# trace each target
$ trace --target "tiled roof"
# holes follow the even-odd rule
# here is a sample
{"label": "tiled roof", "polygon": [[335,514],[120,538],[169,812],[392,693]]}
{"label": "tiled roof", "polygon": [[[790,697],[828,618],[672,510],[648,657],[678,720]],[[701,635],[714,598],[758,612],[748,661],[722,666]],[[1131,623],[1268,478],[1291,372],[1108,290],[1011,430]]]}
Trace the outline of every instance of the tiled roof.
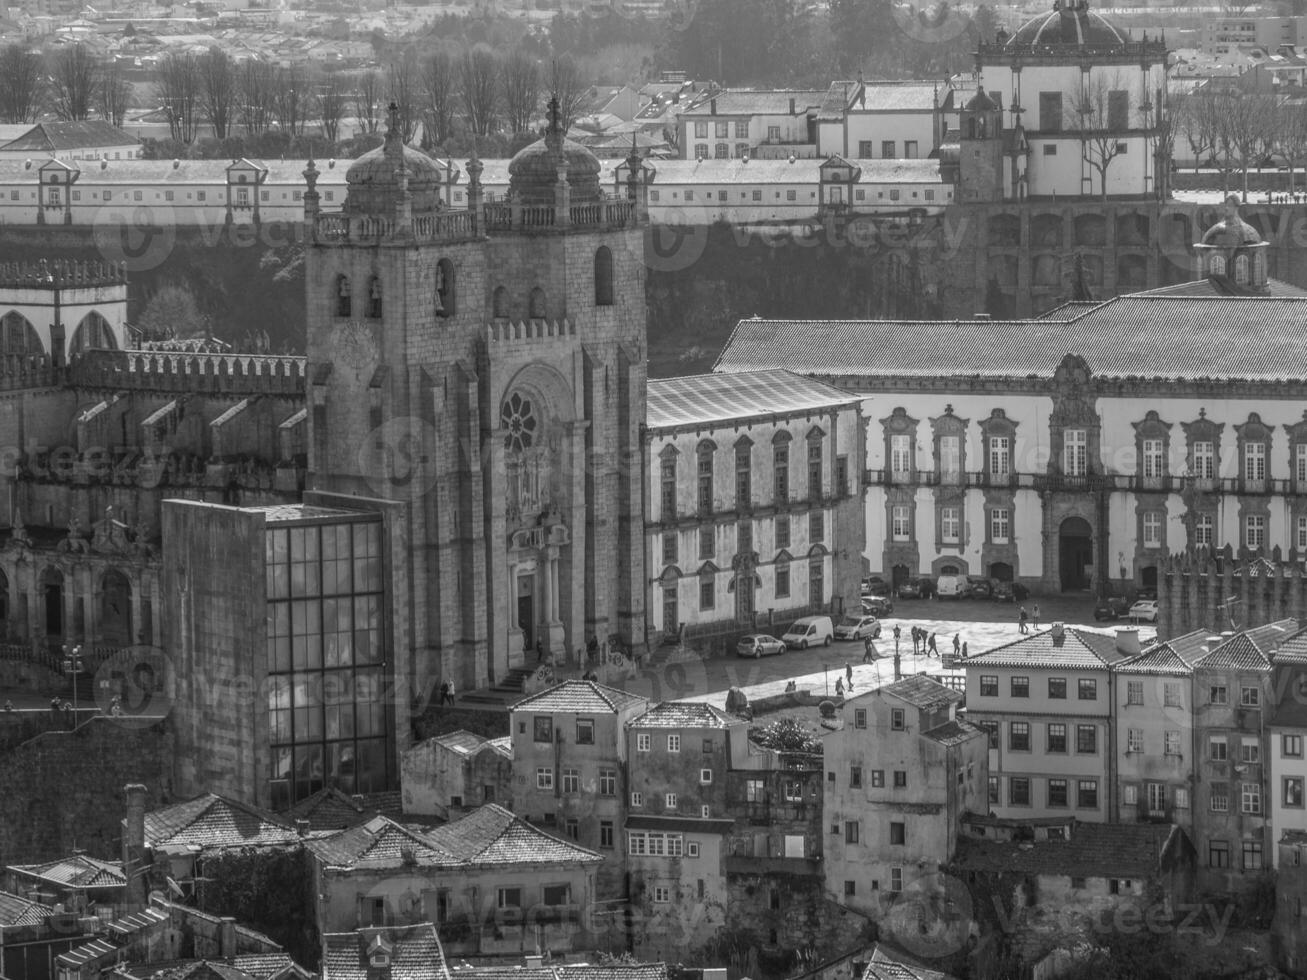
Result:
{"label": "tiled roof", "polygon": [[1187,676],[1192,673],[1192,666],[1188,663],[1167,643],[1161,643],[1150,647],[1139,654],[1131,657],[1117,664],[1116,668],[1120,673],[1135,674]]}
{"label": "tiled roof", "polygon": [[1272,660],[1274,664],[1288,663],[1307,664],[1307,629],[1303,629],[1282,643],[1272,656]]}
{"label": "tiled roof", "polygon": [[202,848],[214,848],[255,845],[283,845],[297,842],[300,838],[292,823],[269,812],[213,794],[206,794],[193,800],[148,813],[145,818],[145,840],[149,847],[176,846],[192,846]]}
{"label": "tiled roof", "polygon": [[282,971],[278,970],[271,973],[257,974],[221,960],[189,960],[173,962],[162,962],[118,965],[109,977],[120,977],[126,980],[267,980],[271,977],[281,975]]}
{"label": "tiled roof", "polygon": [[681,113],[688,116],[761,115],[789,115],[791,99],[795,105],[795,114],[802,114],[809,110],[821,106],[826,96],[826,91],[801,90],[725,89],[710,98],[703,98],[699,104]]}
{"label": "tiled roof", "polygon": [[64,888],[81,889],[114,888],[125,886],[126,880],[121,863],[97,860],[84,855],[75,855],[71,857],[33,865],[10,865],[9,870]]}
{"label": "tiled roof", "polygon": [[1114,638],[1072,628],[1065,626],[1061,640],[1054,637],[1051,629],[1044,630],[968,658],[965,662],[966,669],[992,667],[1037,667],[1060,668],[1070,667],[1100,671],[1125,658],[1116,652]]}
{"label": "tiled roof", "polygon": [[601,862],[602,857],[596,852],[542,831],[497,804],[486,804],[454,822],[431,831],[425,836],[438,847],[458,857],[461,866],[468,867],[527,864],[589,864]]}
{"label": "tiled roof", "polygon": [[492,739],[464,730],[451,733],[435,736],[431,740],[460,755],[470,757],[487,748],[507,758],[512,758],[512,736],[502,736]]}
{"label": "tiled roof", "polygon": [[943,97],[940,83],[930,81],[881,81],[865,82],[861,91],[850,91],[852,103],[849,107],[851,111],[884,112],[931,112]]}
{"label": "tiled roof", "polygon": [[307,820],[312,831],[337,831],[358,825],[378,815],[375,811],[363,805],[361,798],[357,801],[337,789],[328,787],[321,790],[302,800],[282,814],[287,821]]}
{"label": "tiled roof", "polygon": [[[814,194],[820,177],[821,159],[762,159],[754,157],[748,159],[662,160],[652,161],[654,186],[688,186],[696,188],[718,185],[798,184],[811,185]],[[905,160],[877,159],[853,160],[860,169],[859,183],[941,184],[938,160],[926,158]]]}
{"label": "tiled roof", "polygon": [[[1155,296],[1202,296],[1206,297],[1228,295],[1219,291],[1211,279],[1202,279],[1146,290],[1134,295]],[[1287,282],[1269,277],[1267,283],[1270,297],[1296,297],[1307,296],[1307,291]]]}
{"label": "tiled roof", "polygon": [[299,976],[308,976],[308,972],[296,964],[286,952],[260,953],[238,955],[231,960],[232,964],[256,977],[268,980],[286,975]]}
{"label": "tiled roof", "polygon": [[487,966],[455,967],[451,971],[454,980],[667,980],[667,967],[663,963],[598,966],[586,964],[550,964],[537,967],[506,966]]}
{"label": "tiled roof", "polygon": [[852,94],[857,90],[858,82],[854,80],[837,80],[831,82],[817,114],[818,120],[842,120]]}
{"label": "tiled roof", "polygon": [[1283,620],[1240,632],[1216,645],[1196,663],[1202,670],[1267,670],[1270,666],[1270,656],[1276,645],[1291,636],[1298,631],[1298,624],[1293,620]]}
{"label": "tiled roof", "polygon": [[527,710],[542,712],[617,713],[631,706],[642,702],[647,703],[646,699],[596,682],[570,679],[552,688],[524,698],[510,706],[510,711]]}
{"label": "tiled roof", "polygon": [[888,951],[879,943],[873,950],[860,980],[952,980],[949,974],[927,969],[900,953]]}
{"label": "tiled roof", "polygon": [[323,956],[320,975],[322,980],[366,980],[375,975],[368,970],[368,946],[378,937],[390,945],[390,980],[449,980],[450,975],[434,924],[423,923],[415,926],[370,928],[351,933],[327,934],[323,936]]}
{"label": "tiled roof", "polygon": [[421,867],[456,867],[461,862],[454,853],[435,844],[424,836],[403,826],[384,816],[377,816],[363,824],[344,830],[337,834],[309,842],[308,847],[326,866],[338,868],[399,866],[405,864]]}
{"label": "tiled roof", "polygon": [[53,913],[53,908],[12,893],[0,891],[0,926],[26,925],[39,923]]}
{"label": "tiled roof", "polygon": [[364,514],[359,511],[340,508],[334,508],[298,503],[286,503],[284,504],[265,505],[241,508],[247,512],[258,512],[264,514],[265,522],[269,523],[289,521],[312,520],[333,518],[350,519],[368,519],[368,515]]}
{"label": "tiled roof", "polygon": [[956,866],[962,870],[995,871],[1087,877],[1116,877],[1136,879],[1157,874],[1161,857],[1172,834],[1183,834],[1177,826],[1156,824],[1098,824],[1077,822],[1072,828],[1068,839],[1035,842],[997,841],[967,837],[959,837]]}
{"label": "tiled roof", "polygon": [[917,674],[879,688],[881,693],[891,695],[917,708],[932,712],[962,701],[964,697],[962,693],[954,690],[923,674]]}
{"label": "tiled roof", "polygon": [[1012,378],[1051,377],[1066,354],[1081,355],[1093,374],[1108,378],[1136,377],[1174,379],[1197,378],[1267,380],[1298,378],[1307,355],[1307,298],[1230,297],[1178,297],[1135,295],[1119,297],[1098,305],[1073,320],[1075,330],[1068,330],[1064,322],[975,320],[943,321],[809,321],[748,319],[738,322],[713,370],[720,372],[756,371],[782,366],[797,373],[829,377],[849,376],[926,377],[976,376]]}
{"label": "tiled roof", "polygon": [[1307,845],[1307,830],[1284,830],[1280,839],[1280,843],[1284,844],[1301,845]]}
{"label": "tiled roof", "polygon": [[29,131],[4,145],[0,149],[9,152],[46,152],[110,146],[139,146],[141,141],[106,121],[83,121],[79,122],[45,122],[34,125]]}
{"label": "tiled roof", "polygon": [[962,744],[974,737],[980,736],[984,733],[974,726],[964,721],[952,720],[923,733],[925,737],[944,745],[949,746]]}
{"label": "tiled roof", "polygon": [[634,719],[629,723],[632,728],[705,728],[724,729],[730,727],[731,719],[725,713],[710,704],[694,702],[670,701],[660,703]]}
{"label": "tiled roof", "polygon": [[1070,300],[1040,314],[1035,319],[1042,321],[1054,321],[1065,322],[1080,316],[1089,309],[1098,305],[1099,301],[1087,300]]}
{"label": "tiled roof", "polygon": [[859,398],[821,382],[780,369],[732,374],[707,374],[664,380],[650,380],[647,387],[647,426],[652,431],[687,426],[700,426],[759,416],[765,417],[793,413],[810,413],[816,410],[860,402]]}

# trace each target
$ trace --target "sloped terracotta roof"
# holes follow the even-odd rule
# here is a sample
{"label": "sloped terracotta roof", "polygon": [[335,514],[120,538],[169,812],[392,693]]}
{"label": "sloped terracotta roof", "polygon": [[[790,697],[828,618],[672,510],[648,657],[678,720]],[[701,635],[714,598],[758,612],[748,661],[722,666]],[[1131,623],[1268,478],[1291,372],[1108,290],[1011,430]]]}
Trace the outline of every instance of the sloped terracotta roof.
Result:
{"label": "sloped terracotta roof", "polygon": [[1274,664],[1287,663],[1307,664],[1307,628],[1304,628],[1285,641],[1272,655],[1272,660]]}
{"label": "sloped terracotta roof", "polygon": [[917,674],[879,688],[881,693],[893,696],[917,708],[929,711],[935,711],[963,701],[964,695],[923,674]]}
{"label": "sloped terracotta roof", "polygon": [[1196,661],[1196,665],[1203,670],[1268,670],[1271,665],[1271,656],[1276,646],[1288,639],[1298,632],[1299,627],[1296,621],[1289,619],[1275,622],[1241,632],[1211,647],[1210,651]]}
{"label": "sloped terracotta roof", "polygon": [[70,857],[33,865],[12,865],[9,870],[64,888],[87,889],[123,887],[127,881],[120,862],[109,862],[91,858],[85,855],[75,855]]}
{"label": "sloped terracotta roof", "polygon": [[479,867],[490,865],[542,864],[585,864],[598,863],[603,859],[598,853],[574,843],[553,836],[535,827],[498,804],[486,804],[454,822],[431,831],[425,836],[438,847],[457,856],[461,866]]}
{"label": "sloped terracotta roof", "polygon": [[78,122],[44,122],[35,124],[30,130],[0,148],[6,151],[20,152],[27,151],[41,153],[109,146],[139,146],[141,141],[115,126],[105,121],[90,120]]}
{"label": "sloped terracotta roof", "polygon": [[279,845],[296,843],[300,838],[293,824],[269,812],[213,794],[206,794],[195,799],[148,813],[145,818],[145,837],[147,846],[155,848],[166,846],[191,846],[202,848]]}
{"label": "sloped terracotta roof", "polygon": [[455,867],[461,863],[457,855],[433,842],[426,837],[383,816],[377,816],[360,825],[344,830],[337,834],[308,842],[308,847],[327,867],[342,868],[411,865],[419,867]]}
{"label": "sloped terracotta roof", "polygon": [[1106,670],[1108,666],[1124,659],[1115,649],[1115,639],[1065,626],[1062,639],[1055,638],[1051,629],[1027,636],[966,659],[964,667],[969,670],[974,666],[978,670],[987,667],[1024,667],[1073,668],[1093,670]]}
{"label": "sloped terracotta roof", "polygon": [[398,820],[402,815],[402,806],[398,800],[380,799],[378,794],[351,796],[331,787],[323,789],[300,801],[282,814],[287,821],[308,820],[311,831],[317,832],[342,830],[363,823],[381,814]]}
{"label": "sloped terracotta roof", "polygon": [[45,905],[6,891],[0,891],[0,926],[26,925],[39,923],[53,913],[53,907]]}
{"label": "sloped terracotta roof", "polygon": [[970,739],[984,734],[980,729],[964,721],[952,720],[923,733],[925,737],[944,745],[949,746],[963,744]]}
{"label": "sloped terracotta roof", "polygon": [[510,706],[510,711],[527,710],[538,712],[574,712],[590,714],[603,713],[617,713],[626,708],[647,700],[643,698],[593,681],[569,679],[552,688],[524,698]]}
{"label": "sloped terracotta roof", "polygon": [[382,927],[365,929],[350,933],[327,934],[323,936],[324,952],[321,967],[321,980],[369,980],[376,975],[369,970],[367,949],[378,936],[390,945],[390,980],[450,980],[450,974],[435,927],[431,922],[407,927]]}
{"label": "sloped terracotta roof", "polygon": [[672,701],[659,703],[628,723],[633,728],[701,728],[724,729],[730,727],[731,719],[724,712],[709,704],[697,702]]}
{"label": "sloped terracotta roof", "polygon": [[709,97],[705,97],[692,108],[687,109],[681,114],[688,116],[759,115],[790,115],[790,101],[794,102],[796,114],[803,114],[808,110],[820,107],[826,99],[827,91],[802,90],[734,89],[724,89]]}

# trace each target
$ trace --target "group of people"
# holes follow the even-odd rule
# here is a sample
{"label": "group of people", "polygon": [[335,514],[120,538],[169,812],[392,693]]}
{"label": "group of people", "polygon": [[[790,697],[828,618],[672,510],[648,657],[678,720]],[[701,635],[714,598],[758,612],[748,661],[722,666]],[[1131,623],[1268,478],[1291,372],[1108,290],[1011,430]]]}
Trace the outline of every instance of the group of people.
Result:
{"label": "group of people", "polygon": [[[1019,614],[1019,631],[1024,634],[1030,632],[1031,624],[1030,620],[1031,618],[1023,604],[1020,609]],[[1038,603],[1035,603],[1033,607],[1033,628],[1038,631],[1040,614]]]}

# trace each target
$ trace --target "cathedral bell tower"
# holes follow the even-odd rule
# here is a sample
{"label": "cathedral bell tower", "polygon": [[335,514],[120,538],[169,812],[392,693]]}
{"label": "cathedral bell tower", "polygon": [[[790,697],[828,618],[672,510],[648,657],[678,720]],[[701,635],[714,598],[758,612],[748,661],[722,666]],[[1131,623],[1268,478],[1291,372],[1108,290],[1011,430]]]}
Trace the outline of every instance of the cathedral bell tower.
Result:
{"label": "cathedral bell tower", "polygon": [[441,187],[464,176],[405,144],[394,106],[384,143],[349,166],[346,199],[339,213],[321,212],[310,163],[304,216],[310,232],[308,255],[310,484],[317,491],[374,499],[394,524],[384,559],[392,617],[386,661],[424,697],[448,679],[460,692],[501,681],[513,670],[573,661],[591,638],[639,648],[644,642],[641,452],[646,350],[641,179],[619,198],[600,191],[598,159],[564,136],[557,99],[550,99],[547,132],[511,160],[508,198],[487,202],[481,189],[482,162],[467,162],[467,210],[446,209]]}
{"label": "cathedral bell tower", "polygon": [[959,203],[982,203],[1002,200],[1004,183],[1004,140],[1001,105],[980,86],[960,112],[960,125],[956,144],[941,146],[941,173],[958,187],[955,197]]}

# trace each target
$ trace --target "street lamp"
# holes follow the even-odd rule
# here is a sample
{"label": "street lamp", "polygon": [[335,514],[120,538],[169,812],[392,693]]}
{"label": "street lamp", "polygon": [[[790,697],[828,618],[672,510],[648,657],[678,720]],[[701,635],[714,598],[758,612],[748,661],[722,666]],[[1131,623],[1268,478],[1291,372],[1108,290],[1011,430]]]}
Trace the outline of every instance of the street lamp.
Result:
{"label": "street lamp", "polygon": [[76,724],[78,705],[78,697],[77,676],[82,670],[81,645],[70,646],[64,643],[63,650],[65,655],[64,664],[64,671],[72,675],[74,711],[74,727]]}

